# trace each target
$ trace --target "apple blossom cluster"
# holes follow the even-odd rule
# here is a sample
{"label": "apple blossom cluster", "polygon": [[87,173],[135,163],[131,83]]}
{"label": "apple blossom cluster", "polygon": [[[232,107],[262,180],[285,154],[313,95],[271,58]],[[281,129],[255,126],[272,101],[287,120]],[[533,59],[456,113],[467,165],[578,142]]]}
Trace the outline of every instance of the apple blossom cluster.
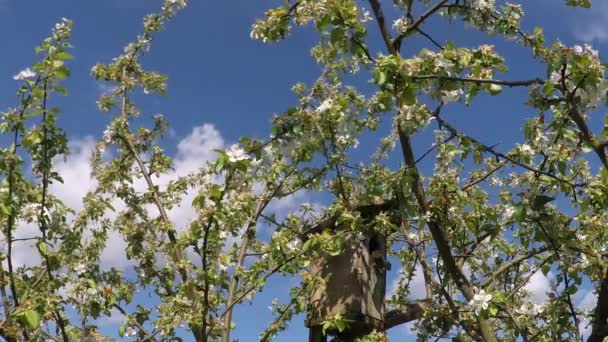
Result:
{"label": "apple blossom cluster", "polygon": [[482,11],[490,11],[494,9],[495,5],[495,0],[466,0],[466,4],[474,9]]}
{"label": "apple blossom cluster", "polygon": [[472,307],[476,314],[480,314],[483,311],[488,309],[493,297],[491,293],[486,293],[486,291],[482,289],[477,292],[473,297],[469,303],[470,306]]}
{"label": "apple blossom cluster", "polygon": [[21,71],[12,78],[15,80],[22,81],[34,79],[37,75],[37,74],[28,67],[28,68],[25,69]]}
{"label": "apple blossom cluster", "polygon": [[394,31],[398,34],[402,34],[406,32],[408,28],[408,23],[406,18],[397,18],[393,23],[392,27]]}
{"label": "apple blossom cluster", "polygon": [[314,110],[318,113],[324,113],[332,109],[332,107],[334,104],[333,100],[330,98],[326,99]]}
{"label": "apple blossom cluster", "polygon": [[226,150],[226,154],[230,162],[235,163],[242,160],[246,160],[250,158],[249,157],[242,147],[237,144],[234,144],[230,146],[228,150]]}
{"label": "apple blossom cluster", "polygon": [[187,0],[165,0],[166,2],[166,6],[175,6],[179,8],[177,9],[181,9],[187,6]]}
{"label": "apple blossom cluster", "polygon": [[296,23],[299,25],[305,25],[325,15],[330,7],[330,1],[326,0],[304,0],[300,1],[295,12],[294,21]]}
{"label": "apple blossom cluster", "polygon": [[268,10],[266,13],[266,20],[259,20],[254,23],[251,30],[250,37],[255,40],[259,40],[265,43],[275,42],[286,37],[290,29],[289,20],[288,9],[281,7],[280,8]]}

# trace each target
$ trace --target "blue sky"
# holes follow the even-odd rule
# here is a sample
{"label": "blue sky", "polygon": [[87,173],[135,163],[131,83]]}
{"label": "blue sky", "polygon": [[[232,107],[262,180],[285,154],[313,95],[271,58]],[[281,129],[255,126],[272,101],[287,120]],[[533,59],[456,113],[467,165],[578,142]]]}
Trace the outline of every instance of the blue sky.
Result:
{"label": "blue sky", "polygon": [[[271,116],[296,103],[290,89],[296,82],[310,83],[319,75],[320,69],[310,56],[309,50],[316,40],[316,32],[310,28],[294,30],[290,39],[276,45],[265,45],[249,39],[249,30],[255,18],[261,16],[266,9],[282,3],[278,0],[233,0],[229,1],[194,1],[156,38],[151,51],[144,59],[144,66],[169,75],[169,95],[143,97],[139,104],[145,118],[161,112],[169,117],[173,132],[164,143],[172,154],[181,154],[185,166],[197,161],[189,153],[209,159],[203,148],[235,142],[242,135],[263,137],[268,135]],[[54,23],[64,16],[74,20],[72,77],[65,83],[71,95],[54,103],[62,108],[60,122],[73,140],[90,147],[90,141],[86,137],[99,137],[110,115],[97,111],[95,102],[103,88],[90,77],[90,69],[96,62],[106,62],[121,52],[123,47],[140,32],[142,16],[159,8],[161,0],[114,0],[96,1],[74,0],[0,0],[0,41],[3,53],[0,59],[0,107],[7,108],[16,104],[15,92],[17,85],[12,76],[35,61],[33,49],[49,32]],[[446,108],[445,115],[455,126],[491,145],[499,143],[498,149],[505,151],[521,138],[520,125],[525,119],[536,114],[525,107],[526,91],[522,89],[505,89],[505,98],[482,96],[469,108],[457,104]],[[608,3],[603,2],[591,11],[569,9],[559,0],[524,1],[524,28],[529,29],[535,26],[544,26],[548,43],[558,39],[568,45],[590,41],[601,53],[605,51],[608,38]],[[473,46],[483,43],[495,44],[498,51],[505,56],[512,72],[501,78],[522,79],[545,76],[543,67],[532,61],[528,51],[501,39],[488,38],[458,23],[451,25],[436,17],[424,28],[439,41],[454,40],[458,45]],[[269,293],[261,294],[261,305],[239,307],[235,317],[238,327],[234,336],[243,341],[254,341],[271,316],[266,308],[274,296],[284,298],[287,293],[285,282],[279,279],[269,282]],[[277,341],[302,340],[305,333],[301,320],[295,320],[289,332],[281,334]],[[404,56],[412,55],[422,46],[430,47],[425,41],[416,40],[404,48]],[[198,136],[193,135],[193,127],[212,124],[214,130]],[[370,26],[370,36],[375,42],[371,46],[380,49],[378,32],[373,21]],[[395,340],[409,339],[404,328],[396,328],[390,335]],[[76,148],[75,154],[82,166],[86,166],[85,154]],[[430,142],[429,136],[422,136],[415,143],[422,148]],[[198,138],[208,142],[193,149],[186,148]],[[362,145],[358,154],[369,155],[373,149]],[[356,82],[357,86],[364,88],[369,86],[364,82]],[[73,165],[66,164],[64,169],[69,170]],[[392,1],[384,1],[389,9]]]}

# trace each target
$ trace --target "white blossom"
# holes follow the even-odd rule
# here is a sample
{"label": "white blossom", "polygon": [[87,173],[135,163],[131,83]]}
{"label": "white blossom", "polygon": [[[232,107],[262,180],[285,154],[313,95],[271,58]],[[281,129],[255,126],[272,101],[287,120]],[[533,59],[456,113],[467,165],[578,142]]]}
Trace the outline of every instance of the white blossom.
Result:
{"label": "white blossom", "polygon": [[599,54],[597,50],[593,49],[591,45],[587,44],[585,44],[584,49],[585,54],[589,55],[595,58],[599,58]]}
{"label": "white blossom", "polygon": [[544,306],[539,304],[534,303],[532,306],[531,311],[531,312],[533,315],[537,315],[543,313],[544,309]]}
{"label": "white blossom", "polygon": [[128,327],[125,331],[124,336],[128,337],[132,337],[136,336],[137,333],[136,332],[132,327]]}
{"label": "white blossom", "polygon": [[447,59],[440,56],[436,58],[435,61],[434,65],[439,68],[444,69],[449,69],[453,67],[454,66],[453,62]]}
{"label": "white blossom", "polygon": [[580,230],[576,232],[576,238],[581,241],[582,241],[586,240],[587,236],[582,232]]}
{"label": "white blossom", "polygon": [[36,77],[37,73],[33,72],[29,67],[21,71],[17,74],[13,76],[13,79],[19,81],[27,80]]}
{"label": "white blossom", "polygon": [[349,134],[341,134],[336,136],[336,143],[343,146],[347,145],[351,140],[352,139],[353,144],[353,148],[357,148],[359,143],[357,139],[353,139]]}
{"label": "white blossom", "polygon": [[530,315],[535,316],[541,314],[544,310],[544,306],[539,304],[534,303],[529,308],[527,304],[522,304],[520,307],[515,309],[515,313],[522,315]]}
{"label": "white blossom", "polygon": [[561,81],[561,74],[555,71],[553,71],[550,76],[550,81],[555,84],[559,84]]}
{"label": "white blossom", "polygon": [[500,186],[500,187],[504,186],[504,182],[501,178],[494,176],[493,175],[490,179],[490,184],[493,186]]}
{"label": "white blossom", "polygon": [[460,89],[456,89],[458,90],[448,91],[442,91],[441,94],[441,99],[443,103],[455,102],[459,101],[462,95],[463,95],[463,91]]}
{"label": "white blossom", "polygon": [[111,127],[107,127],[104,131],[103,133],[102,140],[105,144],[110,144],[112,141],[114,134],[114,132],[112,128]]}
{"label": "white blossom", "polygon": [[575,55],[581,55],[585,52],[584,51],[583,47],[579,45],[576,45],[572,47],[572,50]]}
{"label": "white blossom", "polygon": [[83,275],[87,270],[87,266],[83,263],[79,263],[74,269],[75,272],[79,275]]}
{"label": "white blossom", "polygon": [[[40,204],[32,203],[27,203],[22,209],[22,213],[23,217],[26,221],[29,220],[33,220],[33,219],[38,217],[41,213],[41,208]],[[42,217],[48,220],[50,220],[51,216],[51,213],[47,207],[44,207],[42,211]]]}
{"label": "white blossom", "polygon": [[405,18],[400,18],[394,21],[392,26],[394,30],[398,33],[404,33],[406,32],[408,28],[408,24]]}
{"label": "white blossom", "polygon": [[171,5],[176,6],[179,8],[182,8],[186,6],[187,5],[187,1],[185,0],[167,0],[167,4]]}
{"label": "white blossom", "polygon": [[251,31],[250,34],[251,39],[256,40],[262,40],[265,44],[268,40],[263,34],[261,29],[261,25],[259,23],[255,23],[253,26]]}
{"label": "white blossom", "polygon": [[408,232],[407,235],[407,239],[412,243],[417,244],[419,241],[419,235],[413,232]]}
{"label": "white blossom", "polygon": [[492,295],[485,292],[485,290],[480,290],[479,292],[474,295],[472,300],[469,303],[470,306],[473,307],[474,311],[478,314],[483,310],[486,310],[489,306],[489,304],[492,299]]}
{"label": "white blossom", "polygon": [[331,99],[326,99],[316,108],[316,112],[319,113],[323,113],[329,110],[333,105],[333,100]]}
{"label": "white blossom", "polygon": [[526,144],[522,144],[521,146],[520,144],[518,148],[521,153],[527,155],[533,155],[534,153],[534,151],[530,145]]}
{"label": "white blossom", "polygon": [[293,241],[288,242],[286,246],[290,252],[292,252],[297,251],[300,245],[300,241],[296,239],[292,240]]}
{"label": "white blossom", "polygon": [[365,10],[362,14],[361,22],[364,23],[373,20],[373,18],[368,10]]}
{"label": "white blossom", "polygon": [[590,266],[590,262],[585,253],[581,254],[581,266],[584,268],[586,268]]}
{"label": "white blossom", "polygon": [[432,213],[430,211],[426,211],[425,213],[420,219],[425,221],[429,221],[431,219]]}
{"label": "white blossom", "polygon": [[230,162],[236,162],[249,159],[249,157],[241,147],[237,144],[232,144],[226,152],[227,155]]}
{"label": "white blossom", "polygon": [[507,205],[509,206],[506,206],[503,212],[503,219],[507,220],[511,218],[514,214],[515,212],[515,208],[511,205]]}
{"label": "white blossom", "polygon": [[493,9],[495,5],[495,0],[469,0],[470,6],[476,9],[484,11]]}

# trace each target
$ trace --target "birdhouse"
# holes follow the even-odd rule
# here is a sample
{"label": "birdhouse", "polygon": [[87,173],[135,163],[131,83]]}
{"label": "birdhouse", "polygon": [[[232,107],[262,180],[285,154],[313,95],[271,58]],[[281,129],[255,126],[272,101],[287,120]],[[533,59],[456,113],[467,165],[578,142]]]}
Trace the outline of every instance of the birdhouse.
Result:
{"label": "birdhouse", "polygon": [[[385,237],[373,232],[367,232],[360,237],[349,239],[341,254],[334,256],[325,256],[315,261],[311,267],[311,273],[320,275],[325,281],[326,286],[320,287],[312,293],[311,297],[306,326],[312,330],[322,325],[324,321],[331,319],[338,314],[351,321],[348,327],[348,334],[359,336],[375,329],[382,330],[386,284],[386,272],[388,264],[386,258],[386,241]],[[331,335],[338,332],[328,331]]]}

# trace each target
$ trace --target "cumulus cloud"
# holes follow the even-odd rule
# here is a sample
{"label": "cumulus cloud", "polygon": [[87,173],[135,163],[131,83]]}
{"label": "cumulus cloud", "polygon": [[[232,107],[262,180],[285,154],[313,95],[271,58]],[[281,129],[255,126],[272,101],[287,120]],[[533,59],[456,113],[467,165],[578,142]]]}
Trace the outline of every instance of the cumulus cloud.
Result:
{"label": "cumulus cloud", "polygon": [[116,325],[122,324],[126,320],[126,316],[122,314],[118,309],[112,308],[110,312],[110,316],[103,316],[96,320],[96,324],[99,326]]}
{"label": "cumulus cloud", "polygon": [[[178,143],[173,170],[154,179],[155,184],[162,188],[178,178],[190,174],[215,158],[217,149],[223,149],[225,144],[220,132],[211,124],[206,124],[193,128],[190,134],[185,137]],[[112,232],[108,241],[108,246],[104,251],[101,258],[101,262],[106,268],[111,266],[123,269],[129,265],[125,252],[126,243],[118,232]],[[195,190],[189,190],[183,197],[180,203],[168,211],[168,215],[178,231],[184,230],[194,217],[195,213],[191,205],[192,200],[196,194]],[[133,185],[139,191],[145,191],[146,185],[141,179]],[[158,210],[153,206],[149,206],[150,214],[158,214]],[[119,204],[117,208],[119,210],[125,205]],[[83,167],[89,169],[88,161]],[[89,149],[89,156],[92,150],[92,145]]]}
{"label": "cumulus cloud", "polygon": [[[574,299],[575,304],[578,309],[583,311],[587,313],[592,313],[594,309],[597,304],[597,296],[594,292],[593,288],[582,288],[575,294]],[[580,316],[579,328],[584,338],[587,338],[590,333],[592,328],[590,318],[584,315]]]}
{"label": "cumulus cloud", "polygon": [[[91,175],[90,159],[96,142],[91,136],[74,140],[70,143],[71,154],[64,159],[57,159],[54,164],[55,169],[63,179],[63,183],[56,182],[50,186],[49,191],[63,201],[65,205],[77,211],[83,209],[82,199],[90,191],[95,189],[97,182]],[[223,149],[224,141],[220,134],[213,125],[206,124],[193,128],[191,133],[178,143],[173,171],[157,179],[157,184],[162,187],[178,177],[186,175],[194,171],[215,157],[214,149]],[[118,232],[110,232],[106,250],[101,254],[101,264],[105,267],[115,267],[122,269],[129,265],[124,252],[126,244]],[[38,264],[40,260],[34,246],[35,240],[17,241],[14,246],[14,266],[26,266]],[[182,227],[192,219],[195,214],[190,205],[194,195],[193,191],[185,196],[182,203],[169,211],[169,215],[176,225]],[[20,239],[31,239],[40,235],[38,227],[32,224],[28,224],[21,222],[13,238]],[[121,203],[115,203],[115,209],[120,210],[125,206]],[[144,190],[143,183],[135,186]]]}
{"label": "cumulus cloud", "polygon": [[593,9],[585,12],[583,17],[576,21],[574,31],[575,37],[581,40],[588,42],[596,41],[601,42],[608,40],[608,28],[605,23],[608,22],[608,2],[604,1],[597,1],[593,3]]}
{"label": "cumulus cloud", "polygon": [[541,271],[537,271],[537,272],[533,274],[529,281],[523,288],[525,290],[530,293],[530,300],[536,303],[545,303],[548,298],[548,293],[551,289],[551,285],[550,278],[553,273],[549,272],[546,277]]}
{"label": "cumulus cloud", "polygon": [[73,141],[70,145],[71,153],[67,158],[55,160],[54,165],[55,170],[60,174],[64,181],[63,183],[54,182],[50,187],[50,192],[62,200],[65,205],[77,211],[83,209],[82,199],[88,192],[94,190],[97,183],[91,176],[90,159],[95,143],[93,137],[86,137],[86,138]]}
{"label": "cumulus cloud", "polygon": [[[410,283],[410,294],[408,298],[413,300],[418,299],[423,299],[426,297],[425,282],[421,266],[418,263],[415,268],[415,274]],[[407,336],[411,336],[416,335],[415,324],[416,322],[412,321],[402,325],[398,330],[402,334]],[[402,267],[397,274],[395,278],[387,289],[387,298],[392,297],[395,293],[398,287],[402,272]]]}
{"label": "cumulus cloud", "polygon": [[[426,296],[425,282],[421,266],[418,263],[415,268],[415,274],[409,284],[410,286],[410,292],[409,299],[424,299]],[[402,269],[397,273],[399,275],[394,279],[390,285],[387,290],[387,296],[390,297],[394,295],[399,285],[400,277]]]}
{"label": "cumulus cloud", "polygon": [[[55,160],[54,167],[63,179],[63,183],[55,182],[49,189],[52,194],[62,200],[66,206],[78,211],[83,209],[82,199],[89,192],[96,188],[97,183],[91,174],[90,160],[96,141],[91,137],[73,140],[70,146],[71,154],[65,158]],[[177,143],[177,149],[174,159],[174,169],[170,172],[154,178],[154,182],[162,189],[178,177],[185,176],[197,170],[216,157],[215,150],[225,149],[226,144],[220,132],[212,124],[205,124],[193,128],[191,132]],[[103,269],[114,267],[118,269],[125,269],[133,265],[127,260],[125,252],[126,243],[119,232],[113,231],[109,235],[106,248],[102,253],[100,262]],[[182,202],[169,210],[168,215],[178,231],[182,231],[187,228],[195,216],[195,212],[191,205],[196,193],[196,189],[191,189],[182,197]],[[18,266],[25,265],[29,266],[39,264],[40,260],[34,246],[35,240],[25,240],[14,243],[14,264]],[[297,192],[285,198],[272,202],[268,210],[279,213],[284,213],[298,208],[307,199],[307,194]],[[14,238],[21,239],[30,239],[40,235],[38,227],[31,224],[21,223],[15,233]],[[144,180],[139,180],[134,183],[136,191],[145,191],[146,186]],[[121,201],[117,200],[112,204],[118,213],[126,207]],[[153,216],[158,211],[153,205],[147,208]],[[107,213],[108,218],[114,217],[115,213]]]}

